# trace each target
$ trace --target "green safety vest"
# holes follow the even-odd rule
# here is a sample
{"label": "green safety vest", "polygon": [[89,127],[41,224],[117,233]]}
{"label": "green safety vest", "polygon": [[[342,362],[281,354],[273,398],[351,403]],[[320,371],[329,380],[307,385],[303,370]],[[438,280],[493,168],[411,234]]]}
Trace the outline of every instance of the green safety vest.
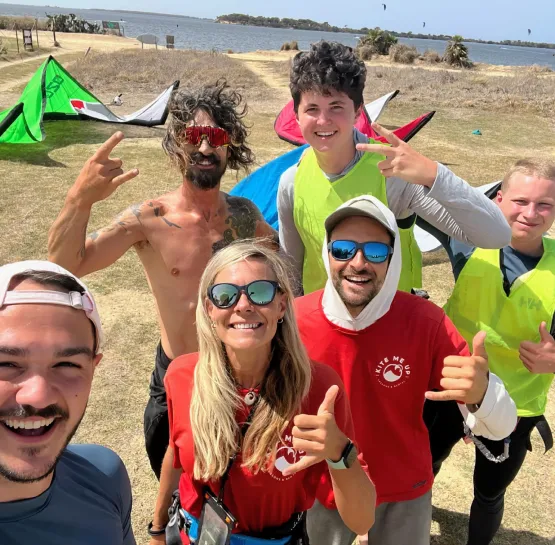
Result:
{"label": "green safety vest", "polygon": [[[350,199],[363,195],[372,195],[387,206],[386,181],[377,167],[377,163],[384,159],[382,155],[365,153],[357,164],[343,177],[332,183],[326,178],[318,164],[314,151],[311,147],[302,158],[297,170],[294,183],[294,204],[293,211],[294,221],[304,245],[303,282],[304,293],[308,294],[324,287],[327,280],[327,276],[322,257],[322,249],[326,234],[324,225],[325,219],[341,205]],[[398,229],[401,246],[402,266],[398,289],[409,292],[413,288],[420,288],[422,284],[422,257],[413,233],[414,221],[407,229]],[[379,143],[370,139],[368,143]]]}
{"label": "green safety vest", "polygon": [[502,379],[509,393],[516,403],[518,416],[529,417],[542,415],[546,407],[548,391],[554,378],[554,374],[534,374],[529,372],[519,358],[519,346],[522,341],[540,342],[539,326],[543,320],[550,331],[555,309],[555,240],[544,238],[544,253],[536,268],[517,278],[507,296],[503,288],[503,275],[500,268],[500,250],[476,249],[461,271],[452,294],[444,309],[471,348],[474,335],[481,330],[487,331],[485,346],[487,350],[490,370]]}

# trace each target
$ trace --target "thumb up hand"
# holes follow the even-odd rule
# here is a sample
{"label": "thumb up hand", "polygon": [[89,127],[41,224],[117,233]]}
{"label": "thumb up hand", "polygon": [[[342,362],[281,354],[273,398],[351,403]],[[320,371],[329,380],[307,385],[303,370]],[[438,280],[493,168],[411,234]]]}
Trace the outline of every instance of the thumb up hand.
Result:
{"label": "thumb up hand", "polygon": [[439,382],[444,391],[436,392],[429,391],[425,393],[425,397],[430,400],[439,401],[456,400],[469,405],[478,404],[482,402],[487,390],[489,379],[488,357],[485,348],[486,332],[480,331],[474,336],[472,355],[467,357],[461,356],[450,356],[445,358],[442,373],[443,378]]}
{"label": "thumb up hand", "polygon": [[339,392],[339,387],[335,385],[329,388],[318,410],[317,415],[309,415],[301,414],[294,417],[292,432],[293,439],[292,446],[298,451],[303,451],[307,454],[298,462],[288,467],[281,473],[285,476],[289,476],[318,463],[328,458],[334,461],[339,460],[349,440],[341,431],[336,424],[334,413],[336,399]]}

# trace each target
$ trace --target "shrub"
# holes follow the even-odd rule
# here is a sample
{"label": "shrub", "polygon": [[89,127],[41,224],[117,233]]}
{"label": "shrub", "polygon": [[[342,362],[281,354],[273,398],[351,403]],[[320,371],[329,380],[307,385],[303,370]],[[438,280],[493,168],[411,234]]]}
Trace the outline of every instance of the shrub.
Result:
{"label": "shrub", "polygon": [[535,64],[528,67],[529,72],[536,74],[548,73],[552,73],[554,71],[548,66]]}
{"label": "shrub", "polygon": [[357,47],[356,50],[357,55],[361,60],[365,61],[367,60],[371,60],[372,58],[376,53],[374,46],[370,45],[363,45],[365,46]]}
{"label": "shrub", "polygon": [[396,44],[391,47],[389,54],[390,59],[394,62],[406,64],[413,64],[416,58],[418,58],[419,54],[416,47],[403,44]]}
{"label": "shrub", "polygon": [[290,44],[290,49],[298,51],[299,50],[298,43],[297,41],[291,41]]}
{"label": "shrub", "polygon": [[287,51],[291,50],[291,46],[289,42],[284,42],[286,43],[283,43],[280,49],[280,51]]}
{"label": "shrub", "polygon": [[430,64],[440,63],[442,59],[441,60],[441,56],[437,51],[428,49],[424,52],[422,56],[422,60]]}

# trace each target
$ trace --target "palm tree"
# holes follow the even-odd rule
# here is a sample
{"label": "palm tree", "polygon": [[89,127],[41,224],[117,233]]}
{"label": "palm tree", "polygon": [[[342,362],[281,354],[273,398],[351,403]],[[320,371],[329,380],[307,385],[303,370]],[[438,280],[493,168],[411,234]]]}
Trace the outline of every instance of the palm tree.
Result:
{"label": "palm tree", "polygon": [[463,37],[459,35],[454,35],[447,45],[444,53],[443,60],[450,65],[465,68],[469,68],[473,65],[468,56],[468,49],[463,43]]}
{"label": "palm tree", "polygon": [[357,47],[370,46],[374,49],[377,54],[382,55],[388,55],[391,47],[397,43],[397,38],[388,32],[377,27],[368,31],[368,34],[360,40]]}

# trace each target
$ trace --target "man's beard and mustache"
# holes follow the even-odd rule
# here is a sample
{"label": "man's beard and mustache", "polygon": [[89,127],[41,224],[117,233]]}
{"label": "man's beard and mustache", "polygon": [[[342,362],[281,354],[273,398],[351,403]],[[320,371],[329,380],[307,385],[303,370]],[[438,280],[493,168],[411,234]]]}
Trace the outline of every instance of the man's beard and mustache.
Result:
{"label": "man's beard and mustache", "polygon": [[[227,162],[223,164],[219,157],[215,154],[205,155],[199,152],[196,152],[190,155],[190,164],[185,173],[187,180],[197,187],[202,190],[208,190],[213,189],[218,186],[225,171],[226,170]],[[196,168],[196,165],[204,161],[209,161],[215,168],[208,170],[204,170]]]}
{"label": "man's beard and mustache", "polygon": [[[333,285],[340,297],[346,305],[348,307],[362,311],[379,293],[383,285],[384,279],[378,279],[375,273],[371,271],[356,272],[350,269],[349,270],[339,271],[332,279]],[[365,287],[365,292],[359,294],[345,293],[342,283],[344,279],[348,282],[345,277],[357,276],[365,278],[369,280],[366,284],[360,285]]]}
{"label": "man's beard and mustache", "polygon": [[[0,459],[0,477],[4,478],[9,481],[19,483],[31,483],[40,481],[48,477],[54,470],[65,449],[75,434],[82,420],[84,413],[69,434],[60,450],[51,463],[48,463],[38,475],[29,476],[18,473],[3,465]],[[42,409],[35,409],[33,406],[23,405],[18,408],[0,411],[0,417],[3,421],[8,418],[18,418],[39,417],[44,419],[48,419],[53,417],[57,418],[55,425],[60,426],[64,420],[68,420],[69,416],[68,412],[56,405],[51,405]],[[31,458],[40,454],[44,447],[34,447],[30,446],[22,449],[26,456]]]}

